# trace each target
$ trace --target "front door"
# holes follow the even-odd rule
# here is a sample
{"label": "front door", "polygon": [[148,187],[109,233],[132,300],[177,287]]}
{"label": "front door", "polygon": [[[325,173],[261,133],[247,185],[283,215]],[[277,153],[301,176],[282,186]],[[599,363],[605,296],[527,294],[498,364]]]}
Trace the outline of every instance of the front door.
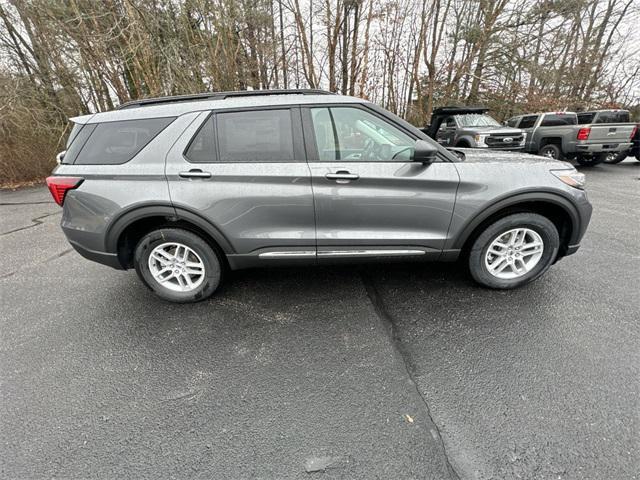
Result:
{"label": "front door", "polygon": [[416,138],[413,134],[366,107],[360,105],[310,108],[304,110],[306,144],[314,146],[308,152],[315,203],[318,259],[360,256],[417,256],[438,257],[443,249],[452,215],[459,178],[455,165],[447,161],[439,161],[426,165],[411,161]]}
{"label": "front door", "polygon": [[299,108],[278,107],[273,108],[230,110],[200,113],[167,154],[166,170],[171,200],[179,215],[183,212],[203,218],[223,237],[228,246],[230,261],[239,265],[287,258],[315,262],[315,224],[310,172],[305,157]]}
{"label": "front door", "polygon": [[451,147],[454,146],[455,137],[457,128],[455,119],[453,116],[449,116],[442,122],[436,134],[436,140],[441,144],[447,147]]}

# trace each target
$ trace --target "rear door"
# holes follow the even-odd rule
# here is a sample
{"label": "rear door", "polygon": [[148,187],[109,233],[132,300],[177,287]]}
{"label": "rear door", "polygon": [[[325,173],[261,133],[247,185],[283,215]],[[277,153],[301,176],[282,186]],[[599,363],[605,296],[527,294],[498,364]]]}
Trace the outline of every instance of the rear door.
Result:
{"label": "rear door", "polygon": [[288,255],[315,261],[315,224],[310,175],[304,152],[299,107],[275,107],[271,108],[224,110],[200,113],[167,154],[166,171],[172,202],[179,212],[187,211],[204,219],[219,232],[230,246],[235,259],[239,261],[261,258],[281,258]]}
{"label": "rear door", "polygon": [[317,245],[319,262],[342,257],[356,257],[419,256],[437,258],[443,249],[452,215],[459,178],[454,163],[439,161],[427,165],[410,161],[416,138],[410,131],[363,105],[303,107],[303,120],[305,124],[305,141],[311,170],[316,212]]}

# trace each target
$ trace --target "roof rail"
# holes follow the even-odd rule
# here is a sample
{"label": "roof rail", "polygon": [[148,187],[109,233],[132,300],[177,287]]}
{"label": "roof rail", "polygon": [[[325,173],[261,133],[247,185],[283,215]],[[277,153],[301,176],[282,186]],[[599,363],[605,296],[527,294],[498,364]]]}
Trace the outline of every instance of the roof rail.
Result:
{"label": "roof rail", "polygon": [[195,94],[181,95],[141,99],[127,102],[116,108],[119,110],[124,109],[163,104],[204,100],[218,100],[235,97],[259,96],[276,95],[291,95],[295,94],[306,95],[334,95],[334,93],[328,91],[317,89],[273,89],[269,90],[254,90],[234,91],[218,92]]}

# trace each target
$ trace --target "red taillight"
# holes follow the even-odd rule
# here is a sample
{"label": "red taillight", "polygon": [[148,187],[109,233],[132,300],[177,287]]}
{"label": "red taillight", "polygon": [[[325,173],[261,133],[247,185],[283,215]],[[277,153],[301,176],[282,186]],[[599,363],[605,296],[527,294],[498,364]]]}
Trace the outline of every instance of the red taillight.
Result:
{"label": "red taillight", "polygon": [[46,180],[47,185],[52,195],[54,200],[58,205],[62,206],[67,192],[78,187],[85,179],[77,177],[49,176]]}
{"label": "red taillight", "polygon": [[636,125],[632,131],[630,138],[630,140],[633,140],[638,130],[638,126]]}
{"label": "red taillight", "polygon": [[578,132],[577,136],[577,140],[588,140],[589,136],[591,132],[591,128],[581,128]]}

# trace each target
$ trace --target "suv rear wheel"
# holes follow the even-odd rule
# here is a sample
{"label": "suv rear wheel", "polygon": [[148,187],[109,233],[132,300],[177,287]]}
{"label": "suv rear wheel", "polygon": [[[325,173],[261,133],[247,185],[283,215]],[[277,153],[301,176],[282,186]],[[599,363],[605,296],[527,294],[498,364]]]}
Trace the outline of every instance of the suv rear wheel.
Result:
{"label": "suv rear wheel", "polygon": [[144,283],[159,296],[166,300],[179,303],[185,303],[194,302],[206,299],[214,293],[220,283],[222,271],[220,259],[212,247],[198,235],[182,229],[171,229],[167,228],[153,231],[144,236],[139,242],[134,252],[134,265],[137,273]]}
{"label": "suv rear wheel", "polygon": [[520,213],[507,216],[488,226],[474,242],[469,257],[469,266],[472,277],[479,283],[490,288],[509,289],[518,287],[537,279],[549,268],[556,258],[559,248],[559,236],[555,225],[547,218],[541,215],[532,213]]}

